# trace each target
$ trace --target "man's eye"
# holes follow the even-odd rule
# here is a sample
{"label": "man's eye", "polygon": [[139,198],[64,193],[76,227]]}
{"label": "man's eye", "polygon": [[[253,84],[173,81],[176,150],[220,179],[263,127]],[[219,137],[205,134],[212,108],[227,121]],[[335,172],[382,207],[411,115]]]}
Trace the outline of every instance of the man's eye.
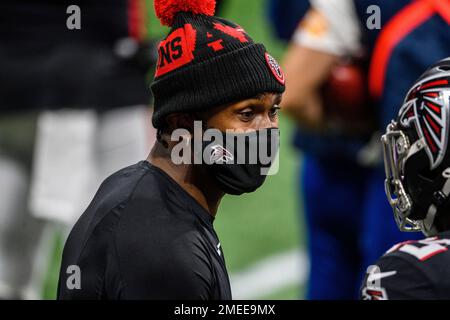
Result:
{"label": "man's eye", "polygon": [[251,120],[254,116],[254,112],[251,110],[248,110],[240,112],[240,114],[241,118],[245,121],[247,121]]}
{"label": "man's eye", "polygon": [[279,113],[280,107],[276,106],[275,106],[273,107],[272,107],[269,113],[270,116],[273,117],[277,116]]}

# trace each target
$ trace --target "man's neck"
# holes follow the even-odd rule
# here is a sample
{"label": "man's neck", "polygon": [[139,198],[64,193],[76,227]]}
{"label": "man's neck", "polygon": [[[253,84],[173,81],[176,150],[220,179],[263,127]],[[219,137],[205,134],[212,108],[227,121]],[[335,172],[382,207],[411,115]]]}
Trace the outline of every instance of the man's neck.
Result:
{"label": "man's neck", "polygon": [[173,163],[170,157],[170,151],[157,142],[147,159],[148,162],[162,170],[168,175],[177,183],[214,217],[216,216],[220,202],[224,194],[224,193],[217,188],[207,176],[199,174],[192,164],[183,164],[177,165]]}

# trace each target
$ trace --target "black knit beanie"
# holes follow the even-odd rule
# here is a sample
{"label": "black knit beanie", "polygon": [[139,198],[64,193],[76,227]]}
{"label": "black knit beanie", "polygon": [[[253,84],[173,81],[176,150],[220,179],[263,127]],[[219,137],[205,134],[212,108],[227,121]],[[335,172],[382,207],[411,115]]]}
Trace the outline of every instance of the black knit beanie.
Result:
{"label": "black knit beanie", "polygon": [[169,114],[202,111],[230,103],[251,98],[264,92],[281,93],[285,91],[285,80],[283,72],[275,59],[268,54],[264,46],[253,41],[240,26],[223,19],[214,17],[215,0],[154,0],[156,14],[163,24],[171,27],[170,34],[158,45],[159,57],[154,81],[151,86],[154,97],[154,110],[152,122],[156,128],[161,128],[165,123],[165,119]]}

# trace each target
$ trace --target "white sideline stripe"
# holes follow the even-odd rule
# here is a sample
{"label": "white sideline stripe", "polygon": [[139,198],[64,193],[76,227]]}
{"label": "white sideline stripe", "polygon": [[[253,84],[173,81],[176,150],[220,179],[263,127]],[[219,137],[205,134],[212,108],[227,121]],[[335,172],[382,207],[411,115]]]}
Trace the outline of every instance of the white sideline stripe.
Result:
{"label": "white sideline stripe", "polygon": [[233,295],[233,299],[240,300],[247,300],[260,298],[269,295],[289,286],[295,285],[299,285],[305,282],[308,273],[309,263],[308,257],[304,251],[300,249],[296,249],[284,253],[273,255],[256,263],[243,271],[230,275],[230,279]]}

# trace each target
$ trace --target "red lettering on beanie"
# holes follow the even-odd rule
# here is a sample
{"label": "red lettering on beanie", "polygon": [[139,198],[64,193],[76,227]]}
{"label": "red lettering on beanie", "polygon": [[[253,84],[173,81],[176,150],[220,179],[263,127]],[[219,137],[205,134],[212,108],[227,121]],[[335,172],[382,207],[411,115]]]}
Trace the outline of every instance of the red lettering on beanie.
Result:
{"label": "red lettering on beanie", "polygon": [[183,28],[179,28],[174,31],[164,40],[160,42],[158,49],[159,57],[155,77],[159,77],[175,70],[193,61],[194,57],[193,53],[196,45],[196,31],[191,24],[186,24]]}
{"label": "red lettering on beanie", "polygon": [[218,23],[214,23],[214,28],[234,38],[239,40],[241,43],[245,43],[249,41],[246,36],[244,29],[240,27],[235,28]]}
{"label": "red lettering on beanie", "polygon": [[216,52],[224,49],[223,45],[222,44],[223,40],[221,39],[215,41],[214,42],[208,43],[209,48],[210,47]]}

